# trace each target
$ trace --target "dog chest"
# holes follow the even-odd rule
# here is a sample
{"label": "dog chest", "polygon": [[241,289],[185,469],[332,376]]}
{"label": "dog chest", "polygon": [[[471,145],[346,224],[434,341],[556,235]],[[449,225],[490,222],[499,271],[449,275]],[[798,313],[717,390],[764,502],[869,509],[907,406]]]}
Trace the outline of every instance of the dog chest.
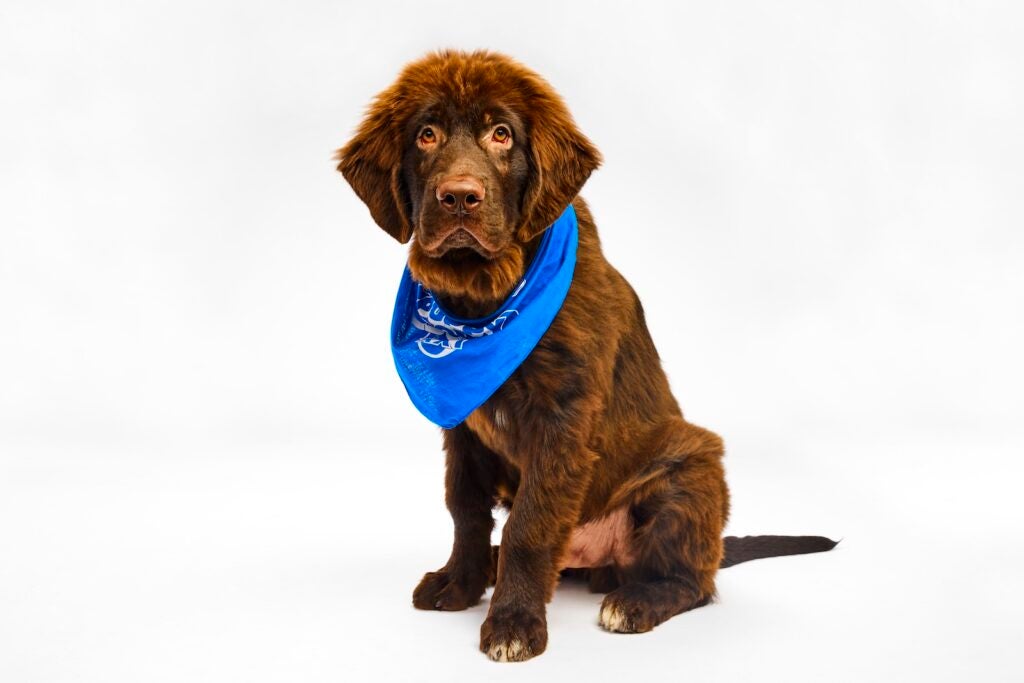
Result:
{"label": "dog chest", "polygon": [[466,425],[480,440],[487,448],[498,454],[511,463],[518,466],[515,453],[510,447],[512,443],[512,437],[510,433],[510,425],[508,413],[500,407],[492,408],[485,404],[469,415],[466,420]]}

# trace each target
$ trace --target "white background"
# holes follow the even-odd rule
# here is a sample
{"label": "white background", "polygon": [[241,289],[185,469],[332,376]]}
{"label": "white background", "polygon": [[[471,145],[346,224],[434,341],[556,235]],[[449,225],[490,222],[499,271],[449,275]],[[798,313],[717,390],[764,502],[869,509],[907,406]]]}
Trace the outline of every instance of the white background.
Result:
{"label": "white background", "polygon": [[[1021,517],[1024,266],[1024,12],[1013,2],[454,3],[43,3],[7,0],[0,9],[0,675],[3,681],[288,681],[609,680],[1021,680],[1024,551]],[[450,543],[439,433],[412,409],[392,368],[386,333],[405,250],[376,227],[330,161],[371,99],[407,61],[441,46],[498,48],[534,67],[558,88],[607,161],[585,188],[610,259],[636,287],[674,388],[689,418],[724,435],[734,504],[730,533],[821,533],[845,539],[832,554],[757,562],[721,572],[720,601],[637,637],[606,634],[595,625],[600,597],[564,586],[549,607],[549,652],[525,665],[494,665],[475,649],[487,604],[456,615],[416,612],[409,597],[422,572],[443,565]]]}

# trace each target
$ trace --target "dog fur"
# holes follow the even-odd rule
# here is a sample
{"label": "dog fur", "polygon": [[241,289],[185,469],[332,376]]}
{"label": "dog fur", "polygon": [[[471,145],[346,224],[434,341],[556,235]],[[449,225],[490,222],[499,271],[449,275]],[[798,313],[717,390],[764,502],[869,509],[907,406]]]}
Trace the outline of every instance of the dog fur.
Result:
{"label": "dog fur", "polygon": [[[446,502],[454,521],[455,539],[446,566],[425,575],[412,597],[420,609],[463,610],[479,602],[489,584],[495,585],[479,645],[493,660],[520,661],[544,652],[547,642],[545,606],[562,574],[584,575],[594,591],[606,592],[597,620],[609,632],[646,632],[672,616],[708,603],[715,594],[715,574],[721,565],[768,555],[825,549],[821,540],[787,541],[791,546],[731,539],[730,560],[724,558],[723,530],[730,510],[723,466],[723,442],[716,434],[685,420],[668,384],[635,291],[603,255],[593,217],[578,192],[602,160],[596,148],[578,129],[562,100],[541,77],[510,58],[490,52],[443,51],[409,64],[394,83],[376,98],[351,141],[338,152],[339,170],[366,205],[376,223],[399,242],[410,241],[410,272],[456,314],[473,317],[497,310],[525,271],[544,231],[571,202],[578,216],[579,242],[574,280],[560,312],[529,357],[488,401],[454,429],[442,430],[446,460]],[[478,211],[445,211],[438,188],[448,178],[468,178],[479,187]],[[510,510],[499,547],[492,549],[493,508],[500,503]]]}

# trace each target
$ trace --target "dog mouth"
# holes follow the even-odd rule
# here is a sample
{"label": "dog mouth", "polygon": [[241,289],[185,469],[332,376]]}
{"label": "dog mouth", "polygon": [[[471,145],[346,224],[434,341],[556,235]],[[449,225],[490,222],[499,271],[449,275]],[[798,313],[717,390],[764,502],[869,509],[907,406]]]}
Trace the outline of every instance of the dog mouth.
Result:
{"label": "dog mouth", "polygon": [[428,240],[421,240],[421,246],[428,256],[436,258],[443,256],[451,252],[475,252],[484,258],[491,259],[495,257],[500,250],[486,240],[479,237],[477,233],[460,223],[455,225]]}
{"label": "dog mouth", "polygon": [[464,228],[459,228],[452,232],[443,240],[442,245],[446,247],[450,250],[465,247],[471,247],[475,245],[483,246],[479,240],[468,230]]}

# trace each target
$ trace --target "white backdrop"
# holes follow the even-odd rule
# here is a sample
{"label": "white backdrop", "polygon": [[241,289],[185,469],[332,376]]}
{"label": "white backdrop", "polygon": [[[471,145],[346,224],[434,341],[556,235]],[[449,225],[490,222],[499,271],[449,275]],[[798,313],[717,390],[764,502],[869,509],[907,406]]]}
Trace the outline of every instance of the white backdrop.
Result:
{"label": "white backdrop", "polygon": [[[1018,675],[1024,608],[1021,508],[1024,311],[1024,12],[1017,3],[890,2],[666,3],[532,2],[486,4],[181,2],[4,3],[0,20],[0,680],[11,681],[448,680],[660,675],[691,680],[1009,680]],[[734,504],[730,533],[822,533],[846,539],[832,554],[758,562],[721,573],[721,601],[635,638],[605,634],[595,626],[599,597],[565,586],[549,607],[550,651],[522,667],[491,664],[474,648],[487,603],[461,614],[416,613],[409,596],[421,573],[444,564],[450,539],[438,432],[412,409],[393,370],[386,337],[404,250],[377,228],[330,161],[372,97],[411,59],[445,46],[500,49],[536,68],[561,92],[606,161],[585,188],[610,260],[635,286],[684,412],[725,436]]]}

